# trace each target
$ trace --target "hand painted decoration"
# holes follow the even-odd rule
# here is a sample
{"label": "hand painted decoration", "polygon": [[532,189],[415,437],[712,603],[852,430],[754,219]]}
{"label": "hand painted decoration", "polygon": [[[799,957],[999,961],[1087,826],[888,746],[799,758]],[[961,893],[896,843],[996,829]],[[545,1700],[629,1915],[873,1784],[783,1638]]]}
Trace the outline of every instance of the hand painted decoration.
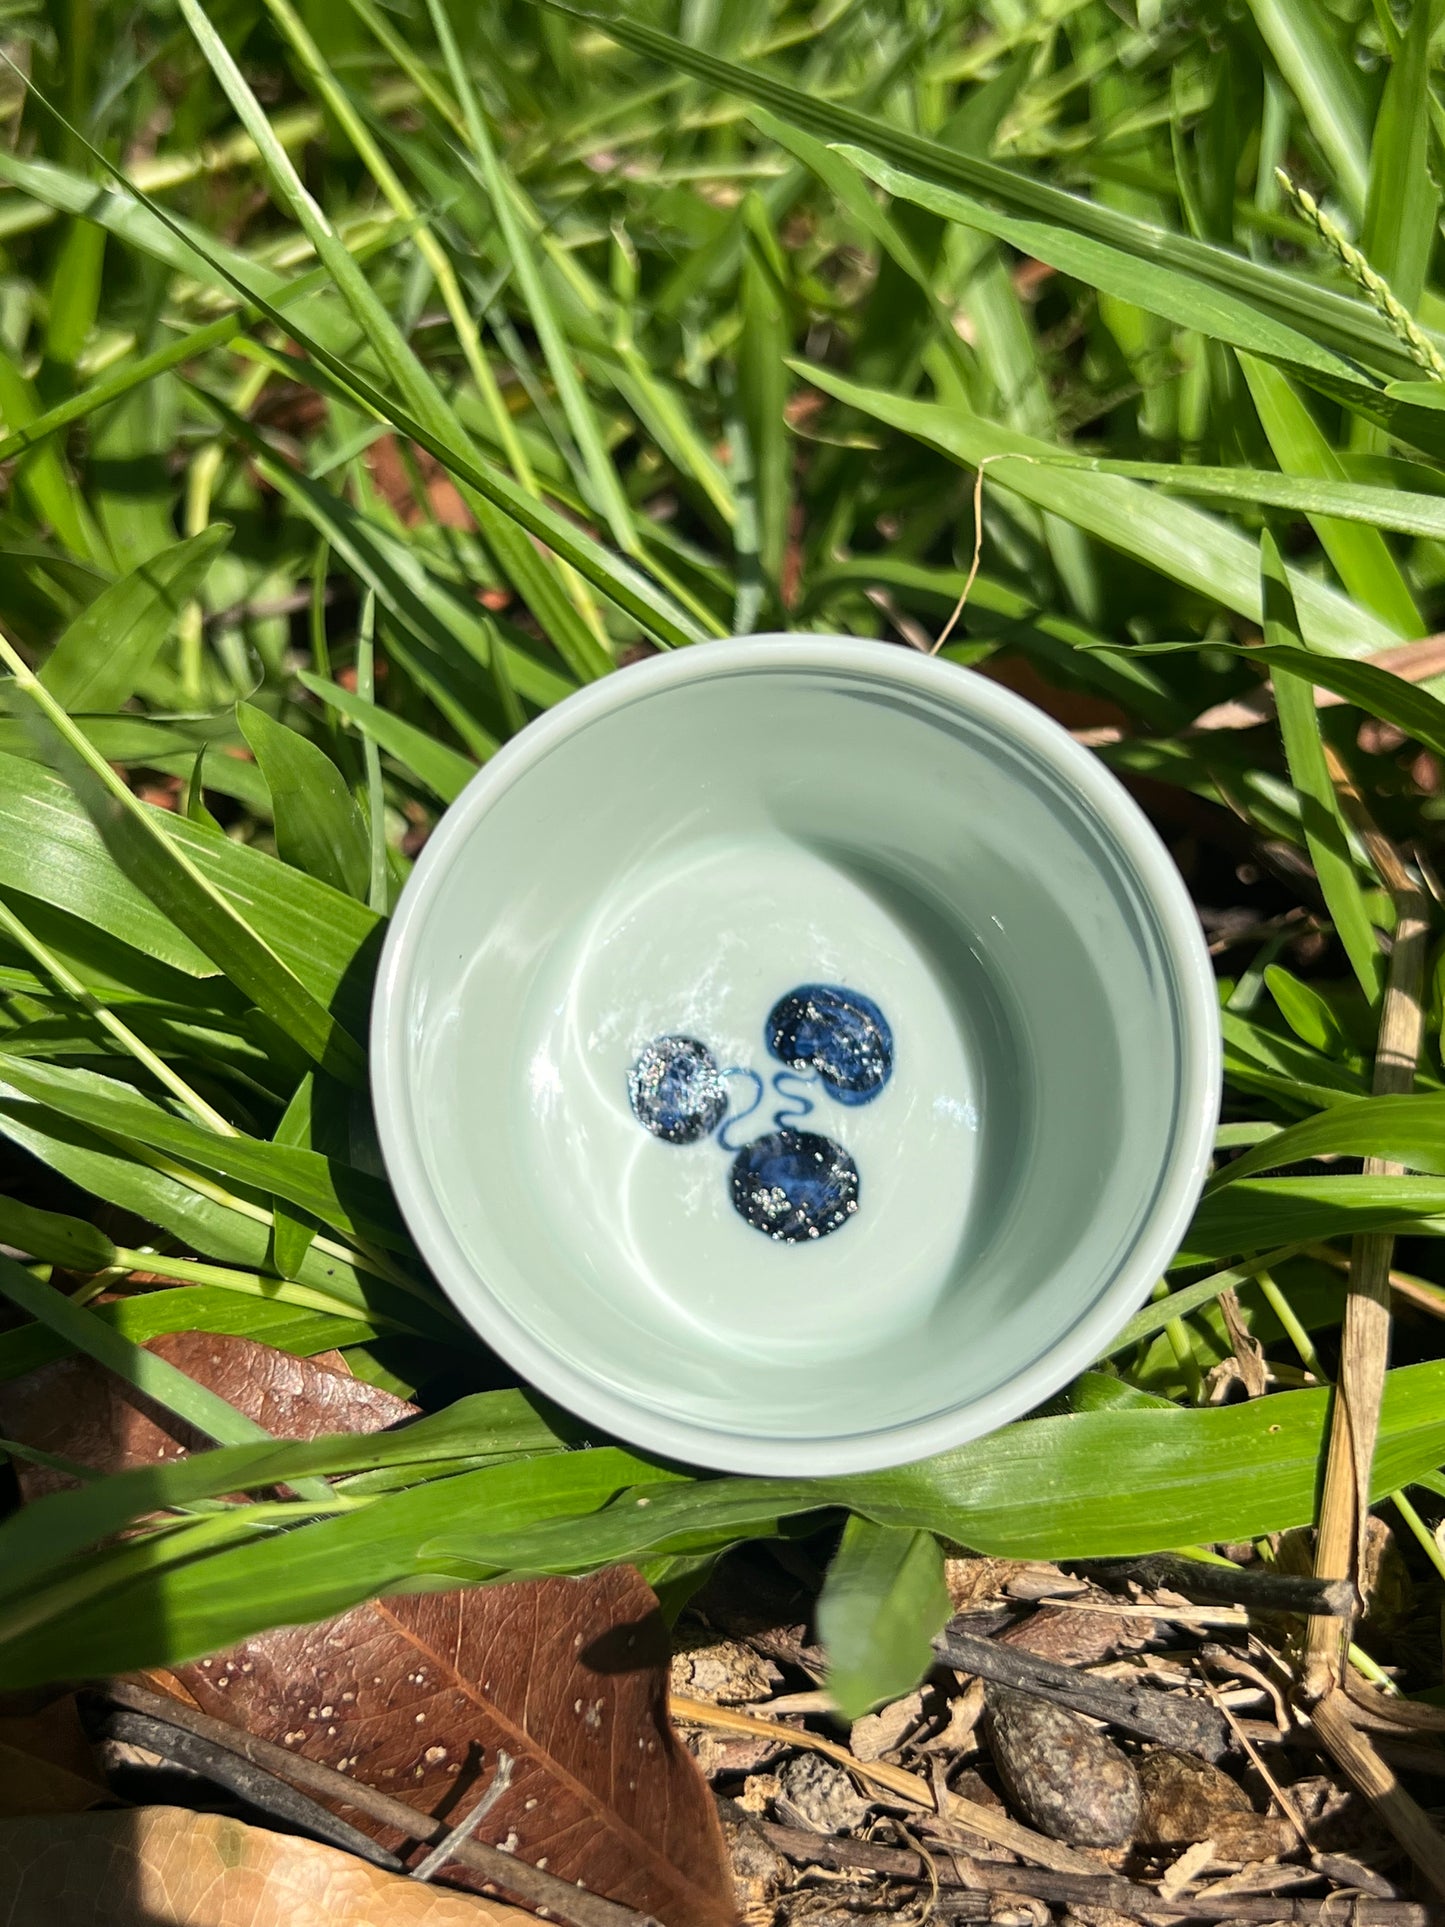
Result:
{"label": "hand painted decoration", "polygon": [[749,1224],[779,1242],[792,1243],[815,1240],[843,1226],[858,1209],[859,1175],[855,1161],[844,1148],[824,1135],[782,1128],[743,1147],[733,1162],[729,1181],[734,1207]]}
{"label": "hand painted decoration", "polygon": [[727,1085],[710,1050],[698,1040],[684,1035],[665,1035],[650,1041],[631,1068],[628,1083],[631,1107],[636,1118],[651,1134],[674,1144],[689,1144],[712,1134],[722,1120],[728,1105]]}
{"label": "hand painted decoration", "polygon": [[[836,985],[804,984],[776,1002],[763,1029],[769,1053],[788,1067],[772,1075],[773,1090],[785,1103],[772,1116],[772,1131],[739,1146],[730,1134],[763,1105],[764,1081],[757,1072],[742,1064],[722,1069],[702,1040],[672,1033],[651,1040],[627,1074],[633,1116],[653,1135],[672,1144],[692,1144],[716,1133],[719,1146],[733,1156],[728,1186],[734,1208],[747,1223],[776,1242],[792,1244],[817,1240],[844,1226],[859,1209],[860,1178],[856,1161],[842,1145],[822,1134],[792,1127],[814,1110],[809,1084],[851,1109],[877,1098],[892,1074],[894,1049],[891,1029],[876,1002],[861,993]],[[728,1117],[728,1079],[747,1079],[756,1090],[750,1105]]]}
{"label": "hand painted decoration", "polygon": [[879,1094],[891,1074],[893,1051],[892,1033],[879,1007],[869,997],[837,986],[811,983],[792,991],[772,1008],[764,1031],[771,1054],[798,1071],[815,1070],[835,1099],[848,1107],[866,1104]]}

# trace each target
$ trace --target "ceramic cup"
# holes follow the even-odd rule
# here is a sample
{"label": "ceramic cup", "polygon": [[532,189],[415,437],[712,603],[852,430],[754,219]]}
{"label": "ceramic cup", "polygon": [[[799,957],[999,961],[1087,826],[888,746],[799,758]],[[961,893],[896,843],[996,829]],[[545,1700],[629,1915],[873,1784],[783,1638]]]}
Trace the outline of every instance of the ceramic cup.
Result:
{"label": "ceramic cup", "polygon": [[1190,898],[1157,835],[1116,779],[1040,711],[976,673],[877,641],[788,634],[709,643],[661,655],[584,688],[529,725],[475,776],[426,845],[392,922],[380,970],[372,1032],[374,1100],[385,1162],[418,1245],[463,1316],[524,1378],[601,1431],[691,1464],[770,1474],[834,1474],[901,1463],[959,1444],[1031,1409],[1085,1366],[1140,1303],[1173,1253],[1203,1183],[1217,1109],[1220,1055],[1213,976]]}

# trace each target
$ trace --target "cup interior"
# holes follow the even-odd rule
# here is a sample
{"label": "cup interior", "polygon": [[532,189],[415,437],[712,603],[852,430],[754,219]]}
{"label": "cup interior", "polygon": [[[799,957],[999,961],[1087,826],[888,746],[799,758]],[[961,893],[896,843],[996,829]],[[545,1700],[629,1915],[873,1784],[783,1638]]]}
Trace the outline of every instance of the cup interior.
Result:
{"label": "cup interior", "polygon": [[1058,1387],[1146,1292],[1194,1203],[1209,1142],[1217,1073],[1209,966],[1183,887],[1151,829],[1115,781],[1041,714],[976,675],[879,645],[782,639],[711,645],[621,672],[527,730],[460,799],[423,855],[389,940],[377,1010],[378,1123],[404,1210],[437,1274],[483,1337],[560,1402],[622,1436],[693,1461],[754,1470],[843,1470],[913,1458],[1013,1416]]}

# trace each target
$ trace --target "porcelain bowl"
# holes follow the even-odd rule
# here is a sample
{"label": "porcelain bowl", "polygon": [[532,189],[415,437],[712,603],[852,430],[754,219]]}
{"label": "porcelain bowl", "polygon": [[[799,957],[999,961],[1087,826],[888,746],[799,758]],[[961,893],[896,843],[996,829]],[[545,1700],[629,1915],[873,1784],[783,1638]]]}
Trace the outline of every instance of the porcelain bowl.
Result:
{"label": "porcelain bowl", "polygon": [[475,776],[429,840],[403,893],[382,957],[372,1033],[374,1103],[387,1168],[418,1246],[465,1319],[520,1375],[597,1429],[660,1455],[705,1466],[770,1474],[836,1474],[902,1463],[957,1445],[1031,1409],[1087,1365],[1150,1291],[1188,1222],[1207,1168],[1218,1104],[1219,1046],[1214,980],[1194,909],[1166,850],[1120,783],[1049,718],[979,674],[881,642],[788,634],[709,643],[649,659],[584,688],[530,724]]}

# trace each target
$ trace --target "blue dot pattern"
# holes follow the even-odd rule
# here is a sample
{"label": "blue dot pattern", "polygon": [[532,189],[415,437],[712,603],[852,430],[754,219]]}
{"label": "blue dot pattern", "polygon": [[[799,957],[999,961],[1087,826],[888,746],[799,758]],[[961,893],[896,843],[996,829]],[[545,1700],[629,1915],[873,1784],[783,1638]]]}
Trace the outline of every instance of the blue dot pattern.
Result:
{"label": "blue dot pattern", "polygon": [[777,1242],[792,1244],[817,1240],[844,1226],[859,1207],[859,1174],[854,1160],[841,1145],[821,1134],[781,1129],[752,1142],[736,1155],[729,1178],[734,1206],[747,1223]]}
{"label": "blue dot pattern", "polygon": [[867,1104],[877,1097],[893,1072],[893,1040],[890,1028],[877,1004],[863,994],[834,985],[807,984],[793,990],[775,1004],[766,1022],[765,1035],[770,1053],[796,1071],[814,1069],[836,1101],[849,1107]]}
{"label": "blue dot pattern", "polygon": [[651,1134],[673,1144],[688,1144],[712,1135],[727,1110],[727,1085],[710,1050],[696,1038],[669,1034],[652,1040],[635,1060],[628,1077],[629,1097],[634,1116]]}
{"label": "blue dot pattern", "polygon": [[[763,1031],[770,1055],[787,1066],[770,1080],[784,1107],[773,1113],[774,1130],[738,1148],[729,1135],[761,1106],[765,1082],[744,1064],[721,1069],[707,1044],[689,1035],[669,1034],[653,1038],[637,1056],[628,1074],[628,1095],[634,1116],[651,1135],[676,1145],[692,1144],[717,1133],[719,1146],[732,1157],[728,1186],[733,1206],[746,1223],[779,1244],[815,1242],[842,1227],[859,1209],[860,1178],[856,1162],[843,1145],[820,1133],[791,1127],[815,1109],[807,1088],[822,1089],[840,1105],[853,1108],[875,1100],[893,1074],[893,1032],[877,1003],[862,993],[835,985],[811,983],[798,986],[773,1005]],[[729,1077],[749,1079],[757,1091],[750,1106],[729,1117]]]}

